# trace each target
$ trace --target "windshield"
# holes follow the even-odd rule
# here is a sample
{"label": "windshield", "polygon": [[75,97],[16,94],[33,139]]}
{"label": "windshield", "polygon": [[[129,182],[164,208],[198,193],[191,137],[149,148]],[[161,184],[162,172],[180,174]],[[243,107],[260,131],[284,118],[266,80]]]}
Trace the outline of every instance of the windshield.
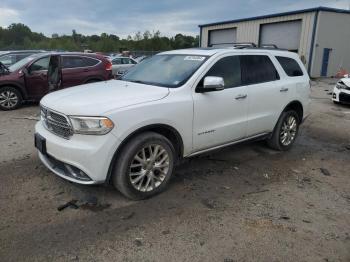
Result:
{"label": "windshield", "polygon": [[153,85],[173,88],[178,87],[184,84],[205,61],[207,57],[205,56],[177,55],[157,55],[145,60],[141,63],[130,69],[121,79],[125,81],[141,83]]}
{"label": "windshield", "polygon": [[16,63],[10,66],[9,68],[10,72],[13,72],[20,69],[25,65],[31,61],[35,58],[39,56],[38,54],[34,54],[36,55],[32,55],[22,59]]}

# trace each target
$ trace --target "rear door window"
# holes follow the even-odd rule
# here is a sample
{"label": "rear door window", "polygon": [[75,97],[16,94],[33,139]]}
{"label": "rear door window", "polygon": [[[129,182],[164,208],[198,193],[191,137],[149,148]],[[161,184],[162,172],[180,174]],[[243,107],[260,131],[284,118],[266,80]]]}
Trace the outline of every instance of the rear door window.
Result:
{"label": "rear door window", "polygon": [[242,82],[246,85],[255,84],[273,81],[280,79],[279,75],[276,69],[271,60],[268,56],[264,55],[241,55],[242,78]]}
{"label": "rear door window", "polygon": [[276,56],[277,59],[288,76],[292,77],[303,76],[303,72],[296,60],[295,60],[291,58],[279,56]]}
{"label": "rear door window", "polygon": [[66,69],[71,68],[75,68],[84,67],[84,59],[83,57],[73,56],[63,56],[62,63],[62,68]]}
{"label": "rear door window", "polygon": [[122,60],[122,64],[131,64],[131,62],[129,58],[123,58]]}
{"label": "rear door window", "polygon": [[[225,88],[230,88],[239,86],[242,84],[241,77],[241,71],[240,60],[239,56],[228,56],[230,57],[225,57],[221,59],[213,65],[211,69],[206,73],[206,76],[210,76],[221,77],[224,79],[225,84]],[[203,85],[203,81],[199,84]]]}

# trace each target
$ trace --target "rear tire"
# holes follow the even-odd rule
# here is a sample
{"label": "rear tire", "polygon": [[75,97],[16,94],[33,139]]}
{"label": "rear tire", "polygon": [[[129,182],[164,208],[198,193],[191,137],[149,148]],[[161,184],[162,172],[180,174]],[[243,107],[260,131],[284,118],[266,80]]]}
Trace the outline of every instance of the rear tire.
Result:
{"label": "rear tire", "polygon": [[147,132],[136,136],[124,146],[120,152],[115,164],[112,176],[112,180],[114,187],[118,189],[123,195],[132,200],[140,200],[149,198],[165,190],[170,180],[173,173],[175,156],[175,151],[171,142],[165,137],[157,133],[151,132]]}
{"label": "rear tire", "polygon": [[290,111],[286,111],[282,113],[275,127],[271,137],[267,141],[268,146],[275,150],[282,151],[286,151],[290,149],[293,145],[297,137],[299,129],[300,121],[298,114],[292,110]]}
{"label": "rear tire", "polygon": [[23,99],[21,94],[16,88],[9,86],[8,87],[4,87],[0,88],[0,109],[5,111],[12,110],[19,108],[21,106]]}

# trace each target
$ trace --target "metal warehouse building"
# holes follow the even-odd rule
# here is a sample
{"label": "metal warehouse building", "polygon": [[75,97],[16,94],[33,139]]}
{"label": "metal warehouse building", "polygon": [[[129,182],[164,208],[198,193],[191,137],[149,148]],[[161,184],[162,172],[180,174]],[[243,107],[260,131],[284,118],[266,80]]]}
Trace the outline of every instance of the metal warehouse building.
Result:
{"label": "metal warehouse building", "polygon": [[248,42],[258,44],[274,44],[280,48],[290,50],[298,53],[305,64],[311,77],[329,76],[335,76],[338,71],[342,68],[350,71],[350,11],[323,7],[314,8],[249,18],[208,24],[200,25],[200,43],[201,47],[217,47],[230,46],[234,43]]}

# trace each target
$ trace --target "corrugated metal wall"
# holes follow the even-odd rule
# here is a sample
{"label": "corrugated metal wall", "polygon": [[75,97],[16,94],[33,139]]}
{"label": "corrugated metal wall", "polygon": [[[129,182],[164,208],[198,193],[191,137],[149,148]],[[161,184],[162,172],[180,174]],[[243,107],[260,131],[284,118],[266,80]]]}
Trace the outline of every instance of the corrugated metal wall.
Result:
{"label": "corrugated metal wall", "polygon": [[350,72],[350,14],[345,14],[321,11],[319,14],[318,22],[315,40],[314,57],[311,70],[311,76],[316,77],[320,76],[323,60],[324,49],[327,48],[333,49],[330,53],[327,74],[328,77],[335,76],[341,67]]}
{"label": "corrugated metal wall", "polygon": [[221,29],[230,28],[237,28],[237,42],[253,42],[257,44],[259,43],[259,33],[260,25],[262,24],[279,22],[297,20],[302,19],[302,25],[300,41],[299,55],[306,64],[307,67],[309,57],[313,28],[315,16],[315,12],[311,12],[307,13],[304,13],[284,16],[269,18],[241,22],[229,24],[216,25],[212,26],[202,27],[202,34],[201,47],[208,47],[208,40],[209,30]]}

